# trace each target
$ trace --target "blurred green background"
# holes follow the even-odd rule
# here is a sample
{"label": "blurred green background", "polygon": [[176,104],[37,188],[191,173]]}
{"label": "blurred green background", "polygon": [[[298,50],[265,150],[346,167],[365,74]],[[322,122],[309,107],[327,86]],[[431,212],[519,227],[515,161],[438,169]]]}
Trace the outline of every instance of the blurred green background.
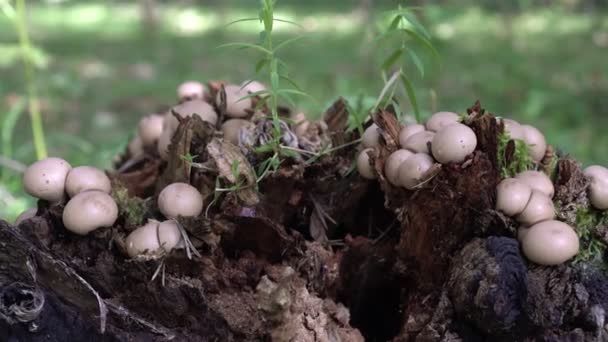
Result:
{"label": "blurred green background", "polygon": [[[27,2],[27,21],[34,47],[28,54],[35,67],[35,77],[39,92],[49,155],[63,157],[75,165],[86,164],[109,168],[114,155],[124,148],[141,116],[161,110],[176,101],[175,88],[184,80],[223,80],[239,82],[252,77],[257,56],[248,51],[215,49],[220,44],[236,41],[256,42],[260,28],[256,21],[226,27],[231,20],[257,16],[257,0],[226,1],[87,1],[49,0]],[[551,143],[586,163],[608,164],[608,136],[603,131],[608,122],[608,5],[601,1],[566,0],[490,1],[446,1],[403,1],[406,6],[421,6],[419,18],[429,30],[442,59],[440,65],[427,58],[425,79],[419,77],[408,63],[424,117],[438,110],[462,112],[478,98],[488,110],[540,127]],[[298,22],[303,28],[282,24],[277,25],[277,39],[282,40],[304,32],[307,38],[282,51],[281,57],[289,67],[290,74],[316,101],[302,100],[297,105],[310,116],[318,116],[338,95],[353,100],[360,96],[372,102],[384,86],[378,66],[390,47],[376,45],[372,38],[390,22],[387,10],[396,8],[397,1],[279,0],[276,16]],[[20,175],[6,166],[12,161],[28,164],[35,160],[28,112],[23,107],[26,94],[21,52],[12,19],[0,12],[0,122],[2,129],[0,196],[0,217],[11,220],[34,202],[21,192]],[[0,4],[13,4],[13,0],[0,0]]]}

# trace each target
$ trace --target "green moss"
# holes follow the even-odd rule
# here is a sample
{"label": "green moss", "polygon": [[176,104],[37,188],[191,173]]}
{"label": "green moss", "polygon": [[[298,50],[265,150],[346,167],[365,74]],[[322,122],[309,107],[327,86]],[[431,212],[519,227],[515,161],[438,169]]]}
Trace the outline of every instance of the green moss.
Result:
{"label": "green moss", "polygon": [[124,217],[126,226],[134,227],[143,224],[147,209],[145,200],[137,197],[130,197],[127,189],[121,186],[115,186],[113,190],[112,194],[119,208],[119,214]]}
{"label": "green moss", "polygon": [[591,208],[579,207],[576,213],[576,222],[575,229],[580,241],[580,248],[578,253],[573,262],[578,263],[597,262],[603,264],[603,256],[605,255],[607,247],[605,243],[596,236],[596,229],[600,226],[606,226],[608,223],[608,211],[599,211]]}
{"label": "green moss", "polygon": [[504,131],[498,135],[498,149],[497,153],[498,163],[501,171],[501,175],[505,178],[512,177],[524,171],[532,169],[534,165],[534,161],[530,154],[528,147],[523,140],[515,139],[515,150],[513,158],[510,162],[506,162],[506,152],[508,144],[511,138],[508,132]]}

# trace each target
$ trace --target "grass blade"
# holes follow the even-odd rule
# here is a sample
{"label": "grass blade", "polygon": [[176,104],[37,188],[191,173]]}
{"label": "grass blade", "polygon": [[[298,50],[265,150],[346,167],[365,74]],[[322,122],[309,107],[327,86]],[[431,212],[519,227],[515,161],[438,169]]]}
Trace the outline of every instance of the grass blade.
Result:
{"label": "grass blade", "polygon": [[388,91],[392,88],[394,84],[399,78],[401,72],[400,70],[393,73],[393,74],[385,84],[379,96],[378,97],[376,102],[372,110],[373,113],[378,107]]}
{"label": "grass blade", "polygon": [[409,80],[405,74],[405,73],[401,72],[400,75],[401,80],[410,100],[415,116],[417,122],[421,122],[421,119],[419,109],[417,102],[414,89]]}
{"label": "grass blade", "polygon": [[413,62],[420,73],[422,78],[423,76],[424,78],[424,65],[418,55],[412,49],[408,48],[406,48],[408,53],[412,59]]}
{"label": "grass blade", "polygon": [[307,37],[303,35],[299,35],[299,36],[294,37],[286,40],[278,44],[274,49],[275,52],[284,47],[287,45],[302,39],[306,38]]}
{"label": "grass blade", "polygon": [[247,43],[237,42],[233,42],[235,43],[229,43],[223,44],[215,48],[217,49],[228,48],[253,49],[258,50],[266,54],[271,55],[272,55],[272,51],[269,50],[261,46],[253,44]]}

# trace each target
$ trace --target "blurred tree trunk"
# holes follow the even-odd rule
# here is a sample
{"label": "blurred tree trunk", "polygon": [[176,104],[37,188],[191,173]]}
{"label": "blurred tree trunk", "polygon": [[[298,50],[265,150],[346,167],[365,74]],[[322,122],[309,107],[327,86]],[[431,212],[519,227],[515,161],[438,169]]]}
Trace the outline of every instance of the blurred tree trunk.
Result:
{"label": "blurred tree trunk", "polygon": [[139,0],[140,13],[140,17],[144,34],[153,36],[157,32],[159,17],[157,4],[156,0]]}

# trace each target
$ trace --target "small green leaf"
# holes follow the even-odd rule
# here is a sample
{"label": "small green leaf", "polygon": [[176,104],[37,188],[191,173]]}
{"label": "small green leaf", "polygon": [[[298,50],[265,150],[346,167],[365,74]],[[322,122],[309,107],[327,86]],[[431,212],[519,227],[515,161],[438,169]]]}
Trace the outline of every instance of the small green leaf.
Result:
{"label": "small green leaf", "polygon": [[256,64],[255,68],[255,72],[256,74],[261,72],[261,71],[268,63],[268,59],[266,58],[262,58],[264,59],[260,59]]}
{"label": "small green leaf", "polygon": [[260,19],[258,18],[241,18],[243,19],[238,19],[228,23],[224,26],[226,27],[239,23],[249,21],[257,21]]}
{"label": "small green leaf", "polygon": [[420,23],[417,19],[410,11],[404,10],[405,11],[401,11],[400,15],[404,17],[416,30],[423,34],[426,38],[430,40],[431,36],[424,26]]}
{"label": "small green leaf", "polygon": [[421,122],[421,119],[416,97],[414,89],[411,84],[405,73],[401,72],[400,77],[411,103],[415,116],[417,122]]}
{"label": "small green leaf", "polygon": [[279,87],[279,76],[277,72],[276,71],[272,71],[274,72],[271,72],[271,87],[274,89],[278,89]]}
{"label": "small green leaf", "polygon": [[263,90],[251,93],[250,93],[238,99],[237,102],[244,100],[248,98],[252,98],[258,96],[268,94],[270,94],[270,91],[266,90]]}
{"label": "small green leaf", "polygon": [[255,152],[258,153],[264,153],[274,151],[274,144],[268,143],[265,144],[260,146],[256,148],[255,147]]}
{"label": "small green leaf", "polygon": [[399,24],[401,23],[402,17],[398,15],[394,17],[389,26],[387,30],[388,31],[394,30],[398,28]]}
{"label": "small green leaf", "polygon": [[285,156],[294,158],[298,156],[298,153],[292,150],[288,149],[283,146],[280,146],[281,150],[281,154]]}
{"label": "small green leaf", "polygon": [[285,23],[287,23],[298,27],[303,29],[304,27],[301,25],[295,22],[288,20],[276,18],[275,17],[274,21]]}
{"label": "small green leaf", "polygon": [[266,54],[271,55],[273,55],[271,51],[261,46],[253,44],[247,43],[237,42],[233,42],[235,43],[229,43],[223,44],[217,47],[216,48],[216,49],[229,48],[252,49],[258,50]]}
{"label": "small green leaf", "polygon": [[396,50],[384,60],[381,66],[382,70],[388,71],[388,70],[401,56],[403,52],[403,48],[401,48]]}
{"label": "small green leaf", "polygon": [[290,84],[295,88],[298,90],[302,91],[302,90],[295,81],[288,77],[287,75],[279,74],[280,78],[286,81]]}
{"label": "small green leaf", "polygon": [[289,39],[288,39],[278,44],[274,49],[275,52],[284,47],[299,40],[306,38],[306,36],[302,35],[300,35],[293,38]]}
{"label": "small green leaf", "polygon": [[417,32],[411,29],[407,28],[404,28],[400,30],[402,30],[407,33],[415,40],[424,46],[432,53],[435,58],[439,60],[440,59],[439,54],[432,44],[429,40],[422,36]]}
{"label": "small green leaf", "polygon": [[281,95],[288,94],[298,95],[300,96],[309,98],[314,100],[314,98],[312,98],[312,96],[302,91],[294,89],[279,89],[277,92],[277,94],[283,94]]}
{"label": "small green leaf", "polygon": [[417,54],[412,49],[408,48],[406,48],[407,51],[410,56],[411,57],[413,62],[417,68],[421,75],[421,77],[424,77],[424,66],[421,60]]}
{"label": "small green leaf", "polygon": [[231,169],[233,177],[237,180],[239,179],[238,166],[239,168],[239,162],[236,158],[235,160],[233,160]]}

